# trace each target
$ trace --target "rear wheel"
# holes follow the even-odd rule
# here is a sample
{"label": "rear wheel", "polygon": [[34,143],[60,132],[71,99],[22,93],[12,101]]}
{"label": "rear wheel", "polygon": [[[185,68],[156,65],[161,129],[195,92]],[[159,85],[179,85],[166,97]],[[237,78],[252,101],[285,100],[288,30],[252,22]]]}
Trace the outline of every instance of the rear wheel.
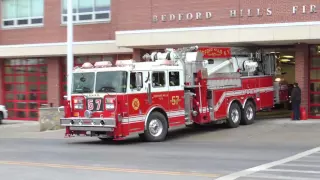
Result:
{"label": "rear wheel", "polygon": [[229,110],[229,117],[227,121],[227,126],[230,128],[236,128],[240,125],[241,117],[241,110],[238,104],[236,103],[232,103]]}
{"label": "rear wheel", "polygon": [[250,101],[248,101],[245,105],[245,106],[243,110],[241,122],[241,124],[246,125],[250,125],[250,124],[254,123],[254,122],[256,115],[256,108],[254,104]]}
{"label": "rear wheel", "polygon": [[144,138],[143,139],[150,142],[157,142],[162,141],[166,138],[168,131],[168,125],[167,120],[163,114],[159,112],[152,112],[148,118],[144,134]]}

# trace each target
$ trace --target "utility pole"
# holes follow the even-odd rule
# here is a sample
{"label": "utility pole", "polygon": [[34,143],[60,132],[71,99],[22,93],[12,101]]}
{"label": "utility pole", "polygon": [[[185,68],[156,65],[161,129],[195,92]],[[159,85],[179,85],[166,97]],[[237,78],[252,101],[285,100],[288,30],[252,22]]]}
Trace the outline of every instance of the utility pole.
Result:
{"label": "utility pole", "polygon": [[73,74],[72,73],[73,66],[74,62],[73,51],[73,1],[71,0],[67,0],[67,64],[67,100],[70,101],[71,101],[71,97],[72,81]]}

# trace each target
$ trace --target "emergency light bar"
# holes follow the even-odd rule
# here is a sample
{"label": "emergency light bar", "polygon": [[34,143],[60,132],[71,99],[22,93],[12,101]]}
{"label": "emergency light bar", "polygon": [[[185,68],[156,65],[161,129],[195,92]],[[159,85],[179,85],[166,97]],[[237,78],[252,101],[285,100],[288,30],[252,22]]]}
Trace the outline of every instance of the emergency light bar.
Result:
{"label": "emergency light bar", "polygon": [[81,68],[87,69],[88,68],[93,68],[93,65],[89,62],[85,62],[82,66]]}
{"label": "emergency light bar", "polygon": [[135,62],[135,60],[119,60],[117,61],[116,62],[116,66],[129,66],[134,64]]}
{"label": "emergency light bar", "polygon": [[111,67],[112,65],[113,64],[109,61],[99,61],[101,62],[96,62],[94,65],[95,67],[100,68],[107,67]]}
{"label": "emergency light bar", "polygon": [[174,65],[175,64],[174,61],[170,60],[156,60],[155,62],[159,65]]}

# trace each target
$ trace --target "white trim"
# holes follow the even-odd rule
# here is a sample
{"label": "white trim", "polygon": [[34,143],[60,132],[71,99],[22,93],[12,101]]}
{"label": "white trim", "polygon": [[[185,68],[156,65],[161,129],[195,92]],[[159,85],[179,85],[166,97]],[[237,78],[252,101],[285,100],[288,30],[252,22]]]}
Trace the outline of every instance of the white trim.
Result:
{"label": "white trim", "polygon": [[218,111],[223,102],[227,97],[240,96],[248,94],[255,94],[259,92],[260,93],[266,93],[274,91],[274,87],[272,86],[268,87],[265,87],[249,89],[237,90],[233,91],[229,91],[223,92],[223,93],[220,97],[216,105],[214,105],[214,110],[215,112]]}
{"label": "white trim", "polygon": [[[36,47],[59,46],[65,46],[68,44],[65,42],[62,42],[58,43],[46,43],[32,44],[28,44],[10,45],[0,45],[0,48],[19,48],[32,47]],[[75,45],[85,45],[102,44],[110,44],[115,43],[115,40],[105,40],[101,41],[86,41],[76,42],[72,43]]]}
{"label": "white trim", "polygon": [[[147,121],[146,117],[148,116],[144,115],[139,115],[137,116],[131,116],[123,118],[122,124],[126,124],[137,123],[145,122]],[[185,116],[185,110],[180,110],[176,111],[168,111],[167,114],[168,118],[172,118],[181,117]]]}
{"label": "white trim", "polygon": [[129,34],[133,34],[152,33],[156,33],[175,32],[196,31],[215,30],[220,30],[235,29],[254,28],[262,28],[281,27],[300,26],[320,25],[320,21],[312,21],[308,22],[303,22],[283,23],[278,23],[264,24],[260,24],[240,25],[236,25],[216,26],[197,27],[185,28],[177,28],[157,29],[140,30],[120,31],[115,31],[116,35]]}

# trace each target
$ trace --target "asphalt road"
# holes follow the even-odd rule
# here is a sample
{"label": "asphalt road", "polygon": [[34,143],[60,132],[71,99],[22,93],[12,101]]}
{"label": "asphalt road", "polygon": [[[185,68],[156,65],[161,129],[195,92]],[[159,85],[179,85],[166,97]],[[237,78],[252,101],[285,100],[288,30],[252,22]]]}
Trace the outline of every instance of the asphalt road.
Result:
{"label": "asphalt road", "polygon": [[250,126],[242,126],[236,129],[226,129],[218,127],[206,127],[199,129],[184,128],[171,131],[167,140],[160,143],[143,143],[136,137],[129,138],[123,141],[115,142],[102,142],[96,138],[63,138],[63,131],[36,132],[37,124],[21,125],[0,125],[0,179],[21,180],[48,180],[75,179],[79,180],[96,179],[143,179],[194,180],[217,179],[221,180],[234,179],[244,180],[285,179],[303,179],[298,177],[320,179],[320,149],[312,149],[319,146],[320,142],[319,134],[320,130],[320,121],[291,122],[287,119],[282,120],[260,120]]}

